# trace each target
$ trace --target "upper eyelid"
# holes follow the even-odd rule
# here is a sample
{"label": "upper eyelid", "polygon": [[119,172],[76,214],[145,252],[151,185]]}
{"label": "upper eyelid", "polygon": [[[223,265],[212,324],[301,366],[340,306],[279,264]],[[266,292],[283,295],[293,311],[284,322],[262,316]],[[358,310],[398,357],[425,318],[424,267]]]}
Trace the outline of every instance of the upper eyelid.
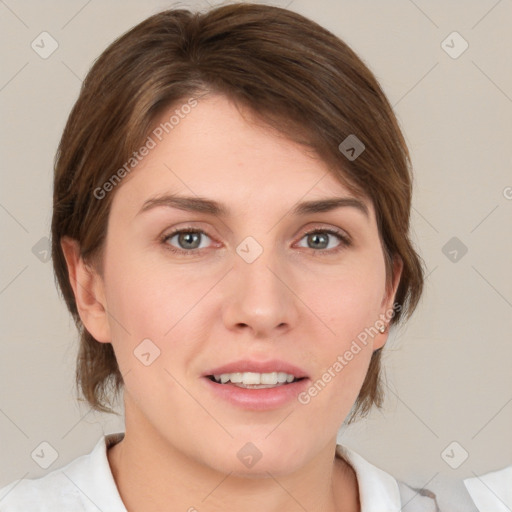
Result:
{"label": "upper eyelid", "polygon": [[[306,228],[302,235],[303,236],[313,231],[319,230],[340,232],[340,234],[344,234],[349,237],[350,237],[349,233],[345,229],[330,225],[318,225],[322,223],[315,223],[315,225],[309,228]],[[182,232],[192,231],[195,232],[201,232],[205,234],[211,238],[216,238],[209,235],[209,229],[191,225],[189,226],[185,226],[181,228],[172,229],[166,234],[161,235],[164,236],[168,236]]]}

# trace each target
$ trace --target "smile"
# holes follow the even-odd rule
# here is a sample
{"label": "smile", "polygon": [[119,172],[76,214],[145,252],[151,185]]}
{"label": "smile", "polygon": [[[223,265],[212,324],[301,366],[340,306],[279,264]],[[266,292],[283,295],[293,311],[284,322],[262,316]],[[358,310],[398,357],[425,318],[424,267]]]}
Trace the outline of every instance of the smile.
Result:
{"label": "smile", "polygon": [[236,385],[243,388],[247,387],[255,389],[259,389],[273,387],[286,384],[291,383],[300,379],[291,374],[283,372],[271,372],[267,373],[247,372],[237,372],[233,373],[227,373],[217,374],[209,377],[214,379],[218,383],[224,384],[229,383]]}

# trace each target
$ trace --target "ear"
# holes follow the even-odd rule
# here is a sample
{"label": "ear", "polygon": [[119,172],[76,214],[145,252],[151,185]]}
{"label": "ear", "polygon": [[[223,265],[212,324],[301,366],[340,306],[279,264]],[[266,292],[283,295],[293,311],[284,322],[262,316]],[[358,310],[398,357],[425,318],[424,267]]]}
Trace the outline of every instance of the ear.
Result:
{"label": "ear", "polygon": [[386,331],[375,336],[373,347],[376,350],[383,347],[388,338],[389,332],[390,311],[394,311],[393,305],[394,306],[395,297],[402,273],[403,269],[403,260],[397,253],[393,259],[393,275],[391,285],[386,287],[386,292],[382,300],[381,321],[386,325]]}
{"label": "ear", "polygon": [[70,283],[73,290],[78,311],[83,324],[89,333],[99,342],[107,343],[111,341],[111,336],[105,297],[103,279],[93,268],[84,262],[80,253],[80,249],[78,241],[67,237],[62,237],[61,242],[61,246],[67,265]]}

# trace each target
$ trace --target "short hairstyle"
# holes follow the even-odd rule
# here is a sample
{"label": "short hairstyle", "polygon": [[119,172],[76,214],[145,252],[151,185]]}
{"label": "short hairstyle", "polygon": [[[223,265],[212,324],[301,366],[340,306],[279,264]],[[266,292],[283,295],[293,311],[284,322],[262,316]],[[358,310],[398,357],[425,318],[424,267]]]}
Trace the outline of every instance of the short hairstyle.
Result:
{"label": "short hairstyle", "polygon": [[[171,9],[151,16],[115,40],[98,58],[86,76],[78,98],[69,116],[55,157],[52,229],[52,256],[56,280],[79,332],[80,338],[76,369],[76,387],[93,409],[114,413],[112,398],[122,389],[123,381],[111,343],[98,343],[81,322],[60,242],[65,235],[79,242],[81,257],[102,275],[102,257],[111,202],[121,183],[106,194],[102,188],[145,142],[159,117],[172,106],[211,94],[223,94],[237,105],[247,108],[269,128],[300,144],[327,163],[332,174],[357,197],[369,198],[374,206],[386,267],[386,286],[392,283],[394,258],[399,256],[404,264],[395,299],[397,310],[390,321],[392,325],[410,316],[419,302],[424,282],[423,262],[409,237],[412,182],[410,155],[392,108],[371,71],[343,41],[313,21],[284,8],[243,2],[220,6],[205,12]],[[366,415],[373,405],[382,406],[384,396],[381,380],[381,349],[373,352],[366,377],[353,408],[349,422]],[[351,134],[363,143],[365,150],[356,158],[349,158],[338,148]]]}

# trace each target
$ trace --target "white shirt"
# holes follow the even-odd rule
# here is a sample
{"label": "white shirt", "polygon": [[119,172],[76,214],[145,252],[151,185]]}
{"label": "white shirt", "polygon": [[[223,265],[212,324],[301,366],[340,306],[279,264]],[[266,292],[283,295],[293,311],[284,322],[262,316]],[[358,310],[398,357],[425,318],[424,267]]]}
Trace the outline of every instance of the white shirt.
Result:
{"label": "white shirt", "polygon": [[[107,448],[123,439],[124,433],[108,434],[101,438],[89,454],[78,457],[63,467],[55,470],[40,478],[17,480],[0,489],[0,512],[127,512],[116,486],[107,457]],[[357,475],[361,512],[434,512],[438,510],[434,499],[398,481],[387,473],[371,464],[358,454],[339,443],[336,447],[336,456],[341,457],[351,465]]]}
{"label": "white shirt", "polygon": [[477,477],[468,478],[463,481],[471,497],[479,511],[508,512],[512,511],[512,464],[500,470],[491,472]]}

